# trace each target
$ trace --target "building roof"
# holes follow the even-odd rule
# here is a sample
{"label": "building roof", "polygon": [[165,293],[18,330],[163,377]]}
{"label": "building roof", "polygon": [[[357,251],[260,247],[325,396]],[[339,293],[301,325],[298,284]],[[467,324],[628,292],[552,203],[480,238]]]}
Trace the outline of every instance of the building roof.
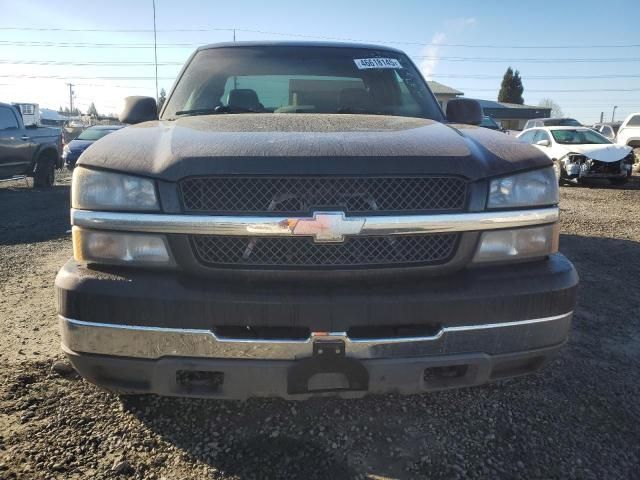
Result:
{"label": "building roof", "polygon": [[441,94],[442,95],[464,95],[463,92],[456,89],[440,83],[435,81],[428,80],[427,82],[430,88],[435,95]]}

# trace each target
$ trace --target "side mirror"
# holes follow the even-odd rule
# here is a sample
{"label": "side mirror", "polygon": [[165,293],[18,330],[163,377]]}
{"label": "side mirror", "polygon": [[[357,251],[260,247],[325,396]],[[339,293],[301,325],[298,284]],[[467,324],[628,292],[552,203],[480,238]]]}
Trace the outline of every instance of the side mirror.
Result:
{"label": "side mirror", "polygon": [[446,114],[448,122],[475,125],[479,125],[483,118],[483,113],[481,105],[477,100],[460,98],[451,100],[447,103]]}
{"label": "side mirror", "polygon": [[125,98],[125,104],[123,109],[118,118],[120,122],[128,124],[135,124],[158,119],[158,114],[156,101],[153,97],[135,96],[130,96]]}
{"label": "side mirror", "polygon": [[550,146],[550,142],[548,139],[545,139],[535,142],[535,145],[544,147],[548,147]]}

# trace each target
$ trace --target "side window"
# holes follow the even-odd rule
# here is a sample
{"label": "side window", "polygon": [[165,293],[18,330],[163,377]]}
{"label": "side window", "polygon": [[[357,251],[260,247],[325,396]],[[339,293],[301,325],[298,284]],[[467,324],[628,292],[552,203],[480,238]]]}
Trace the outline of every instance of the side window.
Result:
{"label": "side window", "polygon": [[529,144],[533,143],[533,138],[537,131],[533,130],[535,131],[530,131],[526,132],[519,137],[519,140]]}
{"label": "side window", "polygon": [[640,126],[640,115],[634,115],[634,116],[630,118],[627,124],[627,126]]}
{"label": "side window", "polygon": [[614,137],[614,134],[612,128],[609,126],[602,126],[600,132],[603,135],[610,138]]}
{"label": "side window", "polygon": [[0,107],[0,130],[13,129],[18,129],[18,123],[13,112],[8,108],[4,107]]}
{"label": "side window", "polygon": [[537,130],[533,139],[533,143],[537,143],[539,141],[544,140],[548,140],[550,143],[550,138],[546,131],[542,130]]}

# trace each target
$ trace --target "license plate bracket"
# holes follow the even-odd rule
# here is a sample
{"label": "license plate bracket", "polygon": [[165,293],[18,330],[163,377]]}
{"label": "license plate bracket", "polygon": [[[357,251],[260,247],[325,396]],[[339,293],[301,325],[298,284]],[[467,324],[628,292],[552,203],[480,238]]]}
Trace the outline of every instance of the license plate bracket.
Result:
{"label": "license plate bracket", "polygon": [[[289,369],[287,389],[289,394],[300,394],[339,391],[368,390],[369,378],[368,371],[360,361],[346,356],[345,343],[340,340],[327,340],[325,341],[314,341],[313,346],[313,356],[299,360]],[[315,374],[334,374],[332,373],[342,374],[346,379],[349,386],[341,388],[309,389],[309,381]]]}

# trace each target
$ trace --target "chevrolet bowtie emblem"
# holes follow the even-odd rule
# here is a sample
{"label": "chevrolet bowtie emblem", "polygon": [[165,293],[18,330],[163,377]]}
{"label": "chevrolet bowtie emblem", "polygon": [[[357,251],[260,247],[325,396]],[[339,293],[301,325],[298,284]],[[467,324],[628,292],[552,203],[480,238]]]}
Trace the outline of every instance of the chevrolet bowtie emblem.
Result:
{"label": "chevrolet bowtie emblem", "polygon": [[355,235],[361,232],[365,222],[364,218],[345,218],[344,212],[315,212],[312,218],[293,219],[288,221],[289,227],[294,235],[309,236],[313,236],[315,242],[343,242],[346,235]]}

